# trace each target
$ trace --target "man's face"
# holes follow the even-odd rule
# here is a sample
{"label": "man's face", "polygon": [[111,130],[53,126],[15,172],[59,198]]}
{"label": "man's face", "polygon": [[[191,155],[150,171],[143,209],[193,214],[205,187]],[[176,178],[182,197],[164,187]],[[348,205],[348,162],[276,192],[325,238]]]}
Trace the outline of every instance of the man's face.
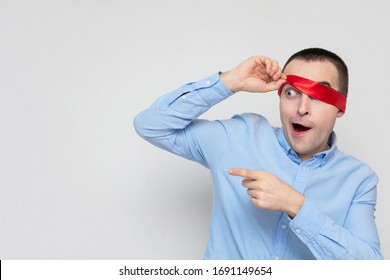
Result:
{"label": "man's face", "polygon": [[[295,151],[302,160],[309,159],[315,154],[329,149],[328,142],[329,136],[333,129],[335,124],[336,118],[340,117],[344,114],[336,107],[310,97],[298,91],[289,85],[285,85],[280,97],[280,114],[285,136],[289,144]],[[287,75],[295,75],[319,82],[329,85],[335,90],[339,90],[338,74],[335,66],[331,63],[327,61],[306,62],[297,59],[290,62],[286,67],[284,73]]]}

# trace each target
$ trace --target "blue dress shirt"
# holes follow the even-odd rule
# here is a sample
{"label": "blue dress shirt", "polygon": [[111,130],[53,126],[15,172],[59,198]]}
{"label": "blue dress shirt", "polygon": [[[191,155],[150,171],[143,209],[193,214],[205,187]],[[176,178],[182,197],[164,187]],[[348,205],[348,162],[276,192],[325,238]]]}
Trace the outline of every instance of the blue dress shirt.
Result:
{"label": "blue dress shirt", "polygon": [[[148,109],[138,114],[134,121],[137,133],[153,144],[188,159],[198,162],[210,170],[214,184],[213,201],[209,238],[204,258],[209,259],[383,259],[374,217],[378,179],[374,171],[365,164],[351,156],[343,154],[336,148],[336,136],[334,131],[330,138],[330,149],[314,155],[311,159],[302,161],[287,142],[282,128],[272,127],[264,117],[253,113],[233,116],[230,120],[214,121],[196,119],[211,107],[232,95],[217,73],[197,82],[187,84],[161,97]],[[305,196],[304,205],[293,220],[281,211],[271,211],[257,208],[252,204],[240,177],[230,176],[227,172],[231,167],[247,168],[271,173],[290,185]]]}

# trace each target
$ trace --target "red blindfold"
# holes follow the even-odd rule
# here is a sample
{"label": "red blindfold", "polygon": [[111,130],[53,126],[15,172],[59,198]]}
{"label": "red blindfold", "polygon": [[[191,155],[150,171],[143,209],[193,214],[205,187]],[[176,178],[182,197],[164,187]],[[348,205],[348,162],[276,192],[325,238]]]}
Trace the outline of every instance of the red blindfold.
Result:
{"label": "red blindfold", "polygon": [[287,75],[286,83],[279,87],[278,94],[280,95],[283,88],[287,83],[292,86],[304,94],[336,107],[341,111],[345,113],[346,107],[346,97],[341,93],[332,88],[321,83],[310,80],[299,76],[291,75]]}

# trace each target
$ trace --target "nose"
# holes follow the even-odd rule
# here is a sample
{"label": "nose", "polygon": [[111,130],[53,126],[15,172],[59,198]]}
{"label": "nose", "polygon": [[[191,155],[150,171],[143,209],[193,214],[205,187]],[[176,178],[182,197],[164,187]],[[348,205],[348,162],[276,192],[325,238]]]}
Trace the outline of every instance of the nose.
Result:
{"label": "nose", "polygon": [[310,108],[311,98],[305,94],[302,94],[300,100],[298,110],[298,114],[302,116],[311,114],[310,113]]}

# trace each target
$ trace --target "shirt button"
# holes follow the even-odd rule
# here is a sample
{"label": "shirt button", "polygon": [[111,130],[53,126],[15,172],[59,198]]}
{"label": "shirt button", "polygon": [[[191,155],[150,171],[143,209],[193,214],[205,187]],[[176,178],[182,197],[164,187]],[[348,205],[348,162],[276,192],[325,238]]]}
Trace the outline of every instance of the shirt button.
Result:
{"label": "shirt button", "polygon": [[210,83],[210,80],[209,80],[205,81],[206,86],[207,85],[210,85],[211,81]]}
{"label": "shirt button", "polygon": [[278,260],[280,259],[279,256],[274,256],[276,257],[273,259]]}
{"label": "shirt button", "polygon": [[287,227],[284,223],[281,227],[284,231]]}
{"label": "shirt button", "polygon": [[295,233],[300,234],[301,232],[302,231],[298,228],[299,229],[295,229]]}

